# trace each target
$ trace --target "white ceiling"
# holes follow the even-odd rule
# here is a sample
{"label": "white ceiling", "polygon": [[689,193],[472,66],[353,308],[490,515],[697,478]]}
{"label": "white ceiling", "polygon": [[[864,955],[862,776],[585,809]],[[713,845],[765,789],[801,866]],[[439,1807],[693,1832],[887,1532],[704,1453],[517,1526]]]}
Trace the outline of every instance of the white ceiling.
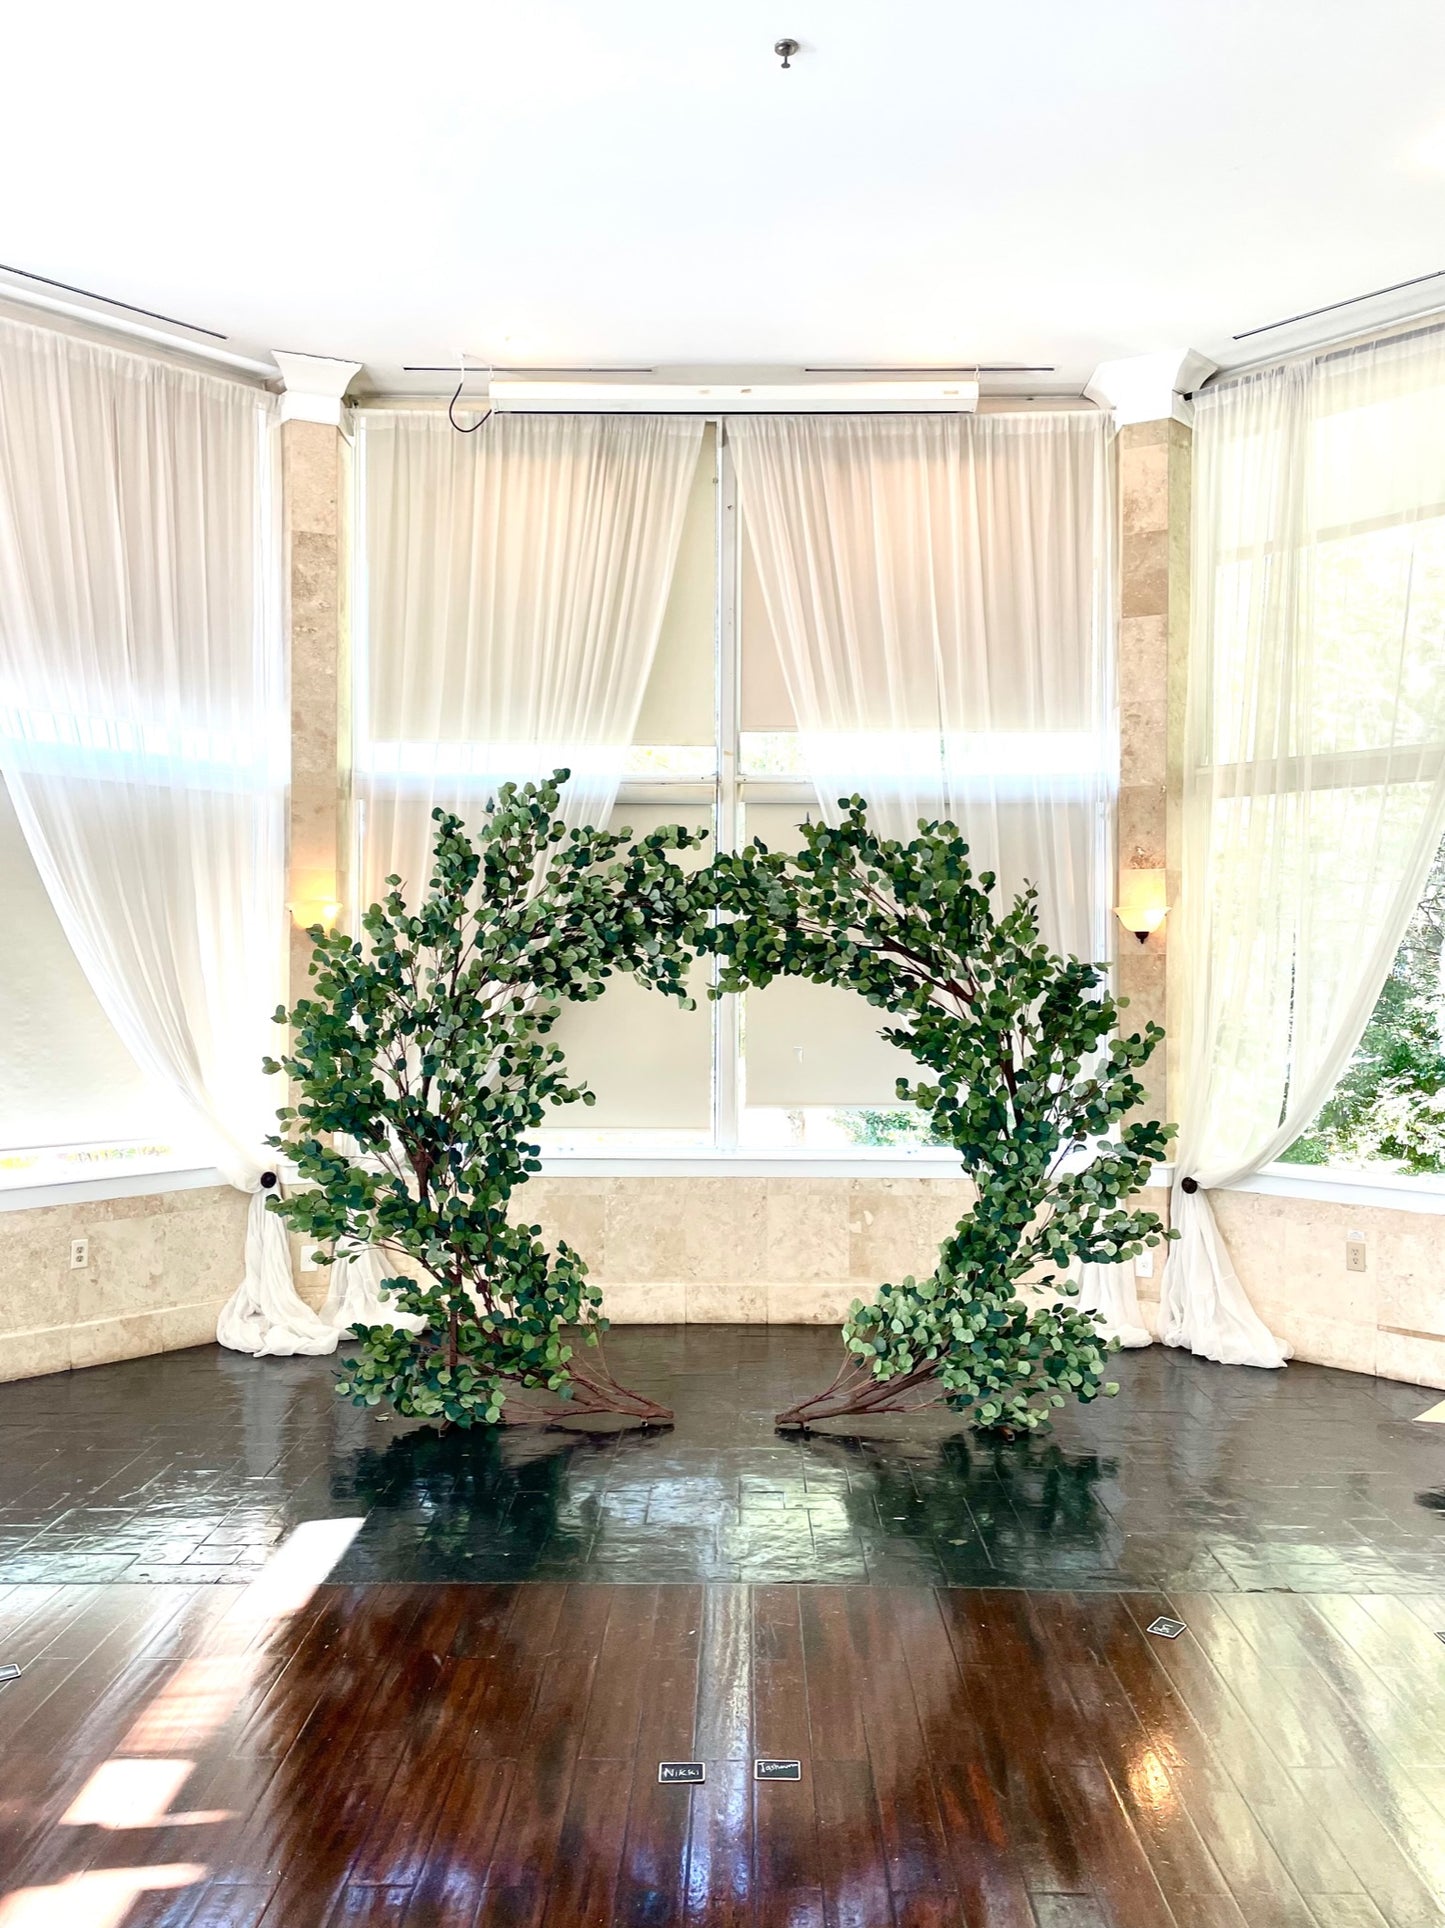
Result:
{"label": "white ceiling", "polygon": [[[1077,391],[1099,360],[1179,346],[1227,363],[1445,301],[1445,280],[1241,345],[1237,332],[1445,266],[1445,11],[1436,0],[1067,1],[981,8],[968,0],[592,0],[414,0],[410,6],[255,0],[245,9],[78,0],[14,10],[6,21],[0,141],[0,261],[201,324],[250,349],[286,349],[362,360],[369,388],[448,387],[444,375],[405,384],[402,364],[454,364],[463,351],[501,366],[1052,363],[1058,374],[1005,383],[1020,392]],[[782,34],[804,43],[790,73],[770,51]]]}

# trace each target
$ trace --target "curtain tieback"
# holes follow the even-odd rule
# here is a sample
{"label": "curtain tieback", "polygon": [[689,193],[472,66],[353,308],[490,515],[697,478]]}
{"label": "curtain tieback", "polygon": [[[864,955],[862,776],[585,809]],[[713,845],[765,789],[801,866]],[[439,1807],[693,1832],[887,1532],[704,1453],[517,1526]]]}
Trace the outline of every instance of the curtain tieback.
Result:
{"label": "curtain tieback", "polygon": [[1192,1195],[1198,1192],[1199,1186],[1197,1179],[1191,1176],[1186,1176],[1180,1180],[1181,1189],[1185,1194]]}

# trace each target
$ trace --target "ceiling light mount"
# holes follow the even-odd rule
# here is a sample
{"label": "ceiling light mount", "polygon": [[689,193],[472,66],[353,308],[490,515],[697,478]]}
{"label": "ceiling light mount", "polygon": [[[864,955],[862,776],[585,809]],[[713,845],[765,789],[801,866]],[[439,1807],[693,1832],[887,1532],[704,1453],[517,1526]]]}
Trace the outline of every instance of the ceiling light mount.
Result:
{"label": "ceiling light mount", "polygon": [[800,52],[800,44],[795,38],[785,37],[774,43],[773,51],[781,60],[782,69],[787,70],[791,69],[792,58]]}

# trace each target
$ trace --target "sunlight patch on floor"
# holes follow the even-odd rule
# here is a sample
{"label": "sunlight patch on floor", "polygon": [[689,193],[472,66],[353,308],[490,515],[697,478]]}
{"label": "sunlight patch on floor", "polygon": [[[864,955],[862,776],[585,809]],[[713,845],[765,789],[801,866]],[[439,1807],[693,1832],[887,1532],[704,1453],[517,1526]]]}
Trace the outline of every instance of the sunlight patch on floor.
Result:
{"label": "sunlight patch on floor", "polygon": [[164,1866],[95,1870],[74,1874],[52,1885],[18,1890],[0,1902],[0,1928],[119,1928],[140,1894],[150,1891],[185,1888],[204,1879],[209,1869],[197,1864],[185,1863]]}

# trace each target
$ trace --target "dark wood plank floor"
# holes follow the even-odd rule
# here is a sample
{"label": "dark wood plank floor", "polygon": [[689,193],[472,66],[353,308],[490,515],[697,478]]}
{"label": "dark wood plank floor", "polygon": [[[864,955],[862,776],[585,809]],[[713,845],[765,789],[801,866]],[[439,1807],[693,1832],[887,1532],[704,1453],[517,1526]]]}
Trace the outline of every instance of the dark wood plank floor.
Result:
{"label": "dark wood plank floor", "polygon": [[[789,1928],[1378,1928],[1435,1928],[1445,1917],[1445,1601],[1416,1597],[1069,1594],[816,1586],[330,1585],[289,1604],[258,1586],[232,1591],[126,1586],[15,1587],[0,1593],[0,1657],[24,1668],[0,1693],[0,1928],[301,1928],[521,1924],[787,1924]],[[800,1784],[754,1784],[755,1753],[801,1758]],[[704,1759],[703,1788],[659,1787],[660,1758]],[[1157,1611],[1177,1613],[1190,1630],[1172,1643],[1144,1632]]]}

